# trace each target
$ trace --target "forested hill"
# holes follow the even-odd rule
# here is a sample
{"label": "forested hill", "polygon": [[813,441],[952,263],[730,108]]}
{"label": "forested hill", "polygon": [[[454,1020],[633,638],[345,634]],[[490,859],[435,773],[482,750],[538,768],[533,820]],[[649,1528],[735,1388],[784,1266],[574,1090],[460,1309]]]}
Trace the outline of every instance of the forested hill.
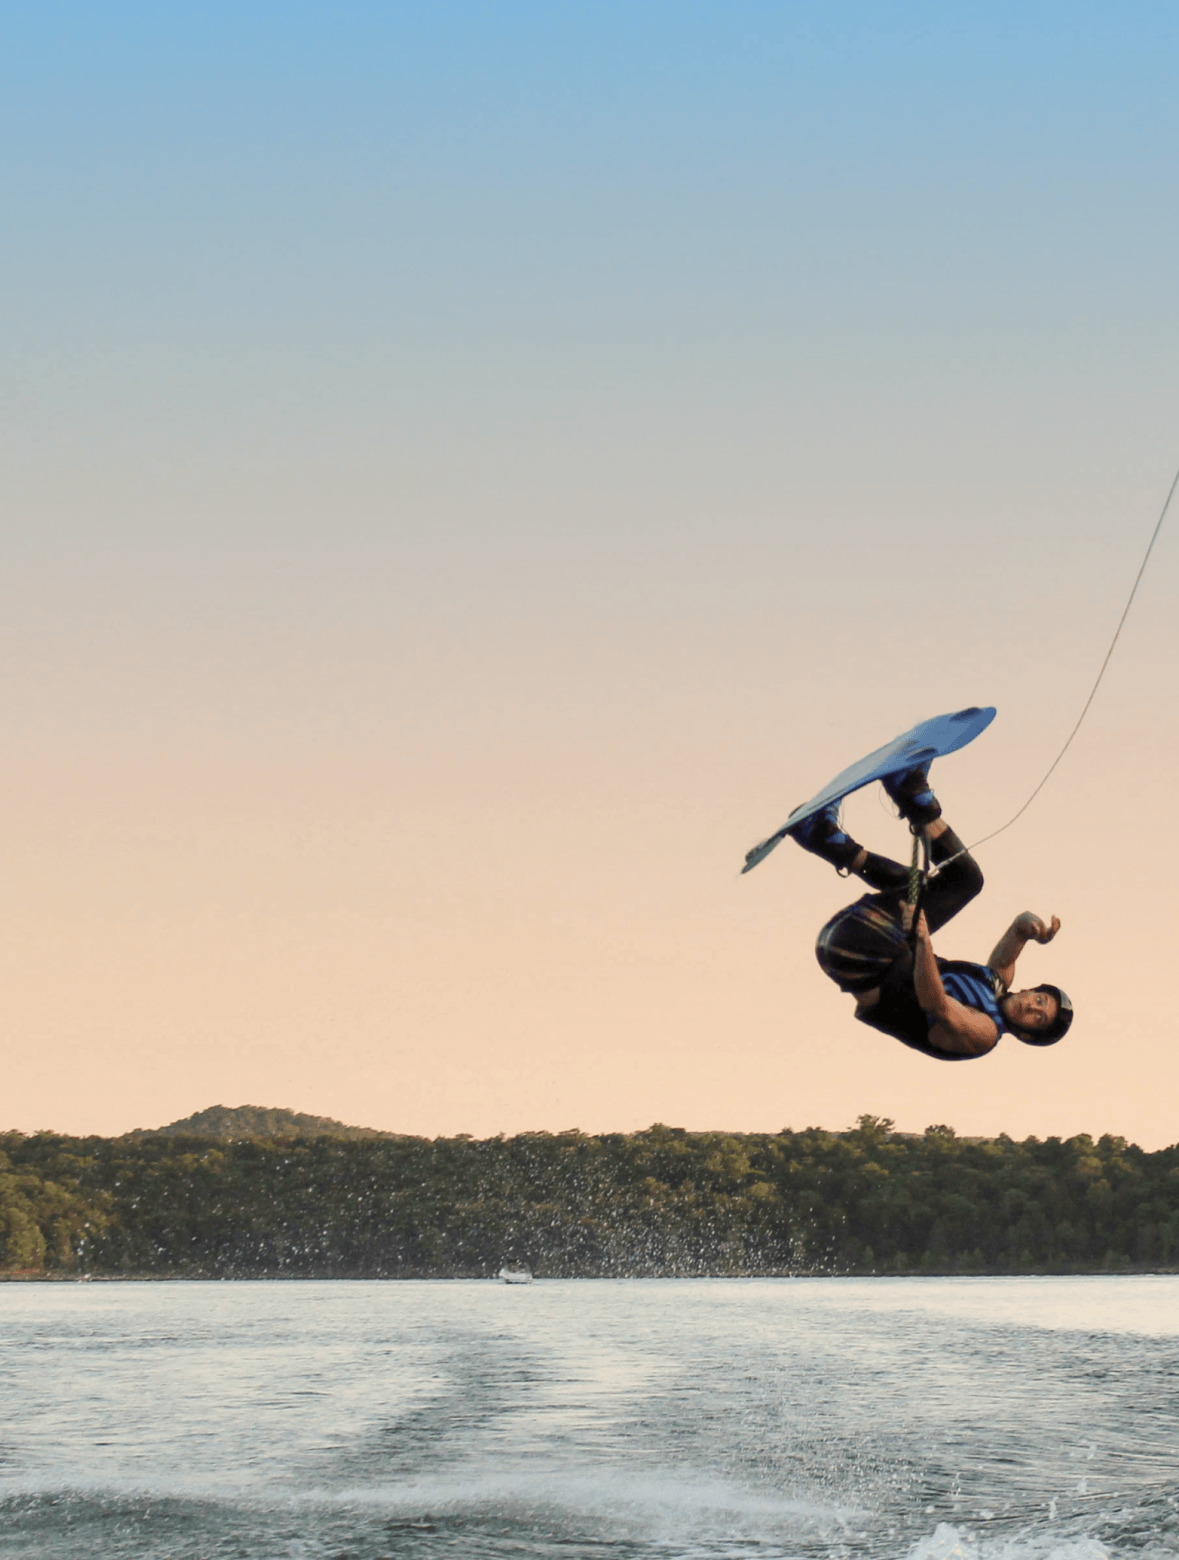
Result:
{"label": "forested hill", "polygon": [[232,1107],[216,1105],[158,1129],[140,1129],[130,1134],[133,1139],[150,1135],[187,1136],[230,1141],[249,1138],[330,1137],[345,1139],[372,1139],[389,1135],[375,1129],[345,1125],[332,1119],[276,1108],[247,1105]]}
{"label": "forested hill", "polygon": [[960,1140],[942,1126],[915,1137],[892,1132],[890,1122],[863,1116],[854,1131],[763,1134],[692,1133],[659,1125],[632,1135],[530,1134],[488,1140],[300,1134],[286,1122],[275,1136],[183,1132],[180,1127],[116,1139],[0,1134],[0,1267],[11,1273],[237,1277],[474,1277],[494,1273],[504,1260],[527,1261],[539,1276],[861,1273],[997,1273],[1179,1270],[1179,1146],[1150,1154],[1114,1138]]}

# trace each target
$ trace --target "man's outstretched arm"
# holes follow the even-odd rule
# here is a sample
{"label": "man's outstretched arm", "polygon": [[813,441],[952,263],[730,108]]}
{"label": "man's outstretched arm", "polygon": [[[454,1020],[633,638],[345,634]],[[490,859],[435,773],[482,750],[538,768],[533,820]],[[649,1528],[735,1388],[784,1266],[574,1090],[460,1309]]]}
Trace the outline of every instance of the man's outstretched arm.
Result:
{"label": "man's outstretched arm", "polygon": [[937,965],[924,912],[918,918],[914,965],[914,988],[920,1006],[932,1021],[929,1032],[930,1042],[941,1051],[964,1057],[983,1056],[998,1042],[999,1030],[995,1023],[985,1015],[957,1001],[946,992]]}
{"label": "man's outstretched arm", "polygon": [[1008,988],[1013,984],[1015,965],[1027,942],[1033,940],[1042,944],[1050,942],[1062,926],[1059,918],[1054,915],[1048,923],[1032,912],[1026,911],[1017,916],[994,949],[987,962],[989,968],[993,970]]}

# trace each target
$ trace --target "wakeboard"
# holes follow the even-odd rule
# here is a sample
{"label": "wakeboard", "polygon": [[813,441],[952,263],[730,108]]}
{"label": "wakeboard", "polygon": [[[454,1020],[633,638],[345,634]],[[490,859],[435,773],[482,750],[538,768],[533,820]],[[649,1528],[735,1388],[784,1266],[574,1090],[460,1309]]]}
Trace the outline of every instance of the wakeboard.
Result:
{"label": "wakeboard", "polygon": [[794,809],[782,827],[747,853],[742,873],[748,872],[774,850],[793,828],[810,816],[875,781],[922,766],[935,758],[948,755],[970,743],[988,727],[997,712],[994,707],[970,707],[959,711],[929,718],[845,769],[808,801]]}

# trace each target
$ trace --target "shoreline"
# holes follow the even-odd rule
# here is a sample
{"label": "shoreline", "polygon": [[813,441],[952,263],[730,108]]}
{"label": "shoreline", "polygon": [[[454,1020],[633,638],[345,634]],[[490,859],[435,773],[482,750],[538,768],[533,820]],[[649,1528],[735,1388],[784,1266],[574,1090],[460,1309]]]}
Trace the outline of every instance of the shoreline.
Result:
{"label": "shoreline", "polygon": [[[1155,1265],[1123,1268],[1011,1269],[964,1272],[951,1269],[906,1272],[856,1271],[828,1272],[769,1272],[674,1274],[645,1273],[580,1275],[572,1274],[534,1275],[533,1284],[557,1283],[710,1282],[803,1282],[819,1280],[934,1280],[955,1279],[985,1281],[1005,1279],[1049,1279],[1179,1277],[1179,1267]],[[499,1287],[525,1287],[506,1285],[496,1274],[366,1275],[265,1273],[225,1275],[202,1273],[130,1273],[0,1272],[0,1284],[153,1284],[186,1283],[217,1284],[260,1283],[433,1283],[493,1284]]]}

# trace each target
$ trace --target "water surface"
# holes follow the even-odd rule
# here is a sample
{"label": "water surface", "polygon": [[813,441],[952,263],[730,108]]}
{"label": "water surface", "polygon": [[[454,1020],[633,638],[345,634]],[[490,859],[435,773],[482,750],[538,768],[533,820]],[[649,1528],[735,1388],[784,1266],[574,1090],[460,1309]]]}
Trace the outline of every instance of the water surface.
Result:
{"label": "water surface", "polygon": [[338,1282],[0,1285],[0,1553],[43,1560],[225,1557],[561,1557],[603,1560],[893,1556],[924,1560],[1179,1556],[1179,1277],[1134,1278],[539,1282],[529,1287],[484,1283]]}

